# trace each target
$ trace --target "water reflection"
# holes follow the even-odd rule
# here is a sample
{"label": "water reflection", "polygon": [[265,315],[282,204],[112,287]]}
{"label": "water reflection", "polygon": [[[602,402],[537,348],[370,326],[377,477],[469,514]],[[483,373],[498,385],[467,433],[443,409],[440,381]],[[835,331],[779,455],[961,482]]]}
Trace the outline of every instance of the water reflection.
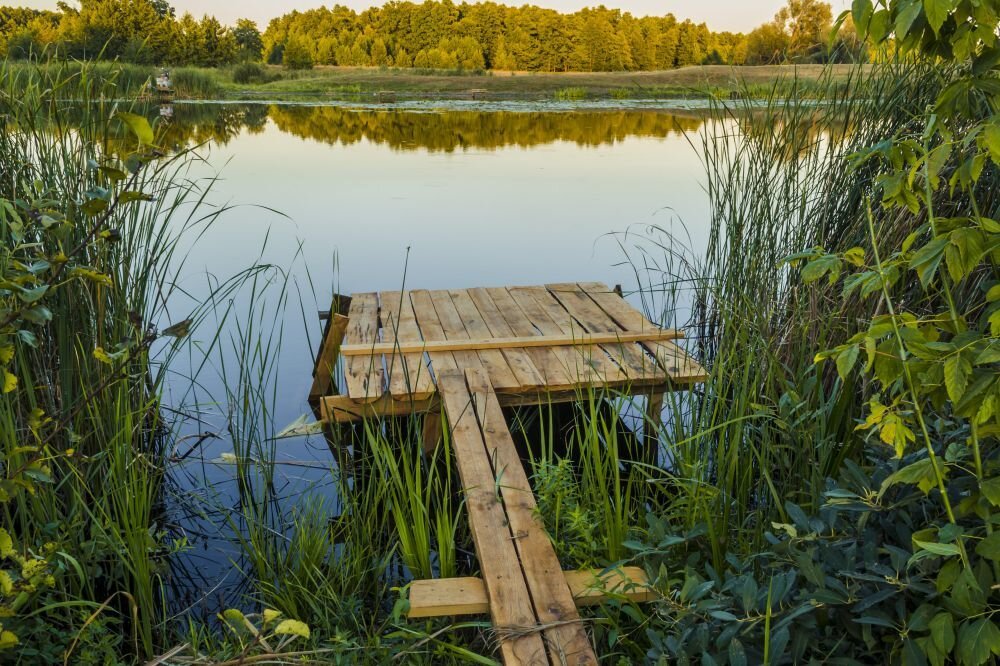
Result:
{"label": "water reflection", "polygon": [[208,141],[225,146],[242,132],[253,134],[262,132],[269,121],[283,133],[329,145],[350,145],[364,141],[402,151],[419,150],[450,152],[471,148],[494,149],[514,146],[527,148],[557,142],[570,142],[582,146],[612,145],[629,137],[663,138],[696,132],[708,117],[705,111],[618,110],[547,112],[448,110],[423,112],[395,109],[350,108],[327,106],[244,104],[184,104],[173,106],[172,115],[157,111],[164,134],[163,145],[179,147]]}

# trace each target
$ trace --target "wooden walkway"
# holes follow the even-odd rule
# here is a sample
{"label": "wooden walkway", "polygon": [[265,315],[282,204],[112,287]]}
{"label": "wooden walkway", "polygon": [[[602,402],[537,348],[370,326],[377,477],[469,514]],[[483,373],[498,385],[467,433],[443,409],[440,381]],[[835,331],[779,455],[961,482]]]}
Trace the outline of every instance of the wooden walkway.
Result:
{"label": "wooden walkway", "polygon": [[[704,370],[673,342],[681,334],[656,327],[617,293],[598,283],[567,283],[542,286],[364,293],[334,303],[319,355],[311,394],[324,421],[335,422],[427,412],[430,425],[441,412],[446,416],[482,577],[414,582],[410,592],[411,617],[483,612],[484,600],[497,633],[501,654],[506,664],[596,664],[596,657],[576,607],[598,601],[610,590],[639,602],[651,597],[641,570],[631,568],[598,576],[593,572],[564,572],[537,514],[535,499],[501,407],[578,400],[589,390],[609,387],[649,395],[650,409],[658,410],[663,392],[704,379]],[[343,395],[333,391],[337,357],[343,367]],[[427,428],[426,446],[436,443],[439,425]]]}

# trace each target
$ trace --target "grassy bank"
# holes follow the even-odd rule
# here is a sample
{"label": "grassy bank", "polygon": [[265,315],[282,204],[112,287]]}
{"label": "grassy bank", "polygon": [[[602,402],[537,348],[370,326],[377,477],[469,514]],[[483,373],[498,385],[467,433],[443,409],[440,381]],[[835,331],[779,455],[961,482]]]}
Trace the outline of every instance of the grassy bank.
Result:
{"label": "grassy bank", "polygon": [[[178,97],[186,99],[293,99],[317,97],[382,98],[386,95],[435,98],[470,98],[475,90],[477,98],[514,99],[674,99],[728,97],[733,94],[765,99],[775,87],[789,92],[794,82],[800,96],[813,89],[819,95],[831,81],[846,83],[853,66],[788,65],[776,66],[700,66],[653,72],[548,73],[491,71],[483,72],[347,67],[322,67],[298,71],[263,65],[239,65],[226,68],[175,68],[171,73]],[[96,86],[112,79],[112,70],[122,70],[114,77],[116,90],[124,96],[138,93],[157,70],[150,67],[124,64],[103,64],[87,68]],[[13,69],[34,70],[34,65],[8,64]],[[65,71],[80,68],[70,63],[59,66]]]}

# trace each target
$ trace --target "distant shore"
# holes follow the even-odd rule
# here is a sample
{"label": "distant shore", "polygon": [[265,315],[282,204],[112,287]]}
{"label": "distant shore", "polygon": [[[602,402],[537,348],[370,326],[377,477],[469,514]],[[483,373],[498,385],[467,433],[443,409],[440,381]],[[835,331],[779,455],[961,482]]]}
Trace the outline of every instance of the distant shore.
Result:
{"label": "distant shore", "polygon": [[308,70],[286,70],[276,67],[261,67],[270,80],[257,83],[236,83],[228,70],[207,70],[217,79],[223,98],[237,100],[265,96],[272,98],[317,95],[339,96],[350,95],[434,97],[473,97],[516,99],[566,99],[609,98],[632,99],[667,98],[708,98],[733,94],[766,95],[773,86],[789,86],[796,81],[807,86],[831,79],[836,82],[846,82],[857,65],[808,65],[734,66],[717,65],[688,67],[662,71],[614,72],[574,72],[558,73],[491,71],[477,73],[355,67],[318,67]]}

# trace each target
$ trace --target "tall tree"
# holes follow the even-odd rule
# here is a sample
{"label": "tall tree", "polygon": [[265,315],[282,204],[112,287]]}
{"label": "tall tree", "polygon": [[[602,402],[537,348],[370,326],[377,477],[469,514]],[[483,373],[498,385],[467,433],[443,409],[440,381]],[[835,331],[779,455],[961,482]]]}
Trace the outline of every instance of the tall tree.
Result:
{"label": "tall tree", "polygon": [[234,27],[232,32],[239,54],[240,60],[255,62],[260,60],[262,56],[264,48],[264,44],[260,33],[255,22],[248,19],[239,19]]}

